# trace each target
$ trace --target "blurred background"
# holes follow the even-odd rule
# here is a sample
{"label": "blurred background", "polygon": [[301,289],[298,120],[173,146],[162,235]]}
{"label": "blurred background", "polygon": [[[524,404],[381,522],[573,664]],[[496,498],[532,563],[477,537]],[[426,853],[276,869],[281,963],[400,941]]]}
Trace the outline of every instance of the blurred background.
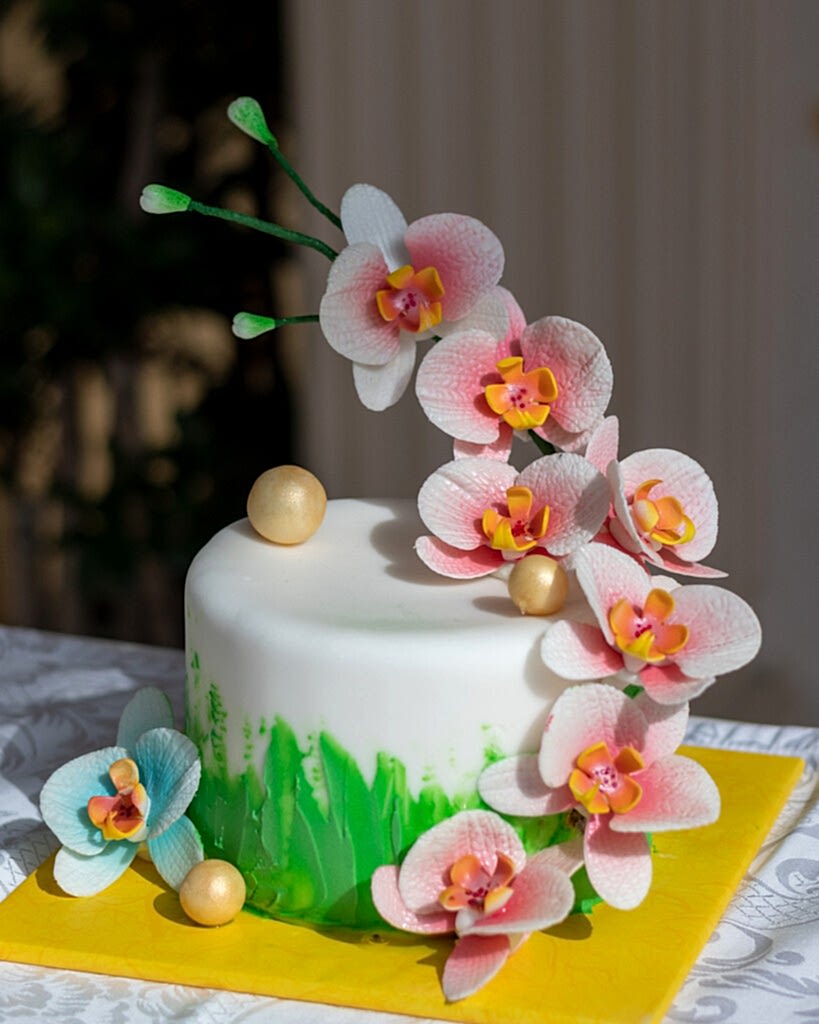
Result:
{"label": "blurred background", "polygon": [[819,553],[813,513],[819,506],[817,458],[819,167],[819,5],[811,0],[616,0],[416,0],[281,0],[277,3],[200,4],[192,0],[5,0],[0,18],[0,622],[168,645],[182,644],[182,584],[194,552],[221,526],[243,515],[247,491],[260,471],[293,460],[319,475],[331,496],[414,496],[425,476],[449,458],[450,442],[425,422],[410,392],[388,413],[368,413],[355,399],[350,369],[308,324],[238,343],[228,327],[238,309],[278,316],[316,312],[328,268],[323,255],[288,248],[269,236],[193,215],[148,217],[137,206],[142,185],[159,180],[204,202],[276,220],[340,246],[342,237],[310,208],[265,150],[229,125],[224,110],[237,95],[257,97],[283,149],[322,200],[335,209],[347,185],[366,180],[389,191],[410,219],[443,209],[475,215],[497,232],[507,252],[505,279],[530,320],[557,313],[586,323],[605,343],[616,373],[612,411],[621,418],[621,456],[649,447],[674,447],[696,458],[712,475],[720,502],[721,536],[709,563],[729,571],[727,585],[752,603],[763,623],[764,645],[756,661],[698,698],[695,712],[745,720],[819,724],[814,587]]}

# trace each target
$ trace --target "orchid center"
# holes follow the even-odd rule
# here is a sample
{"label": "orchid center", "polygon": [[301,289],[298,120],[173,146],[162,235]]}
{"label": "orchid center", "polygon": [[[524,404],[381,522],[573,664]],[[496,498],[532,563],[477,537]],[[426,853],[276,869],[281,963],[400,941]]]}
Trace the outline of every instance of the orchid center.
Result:
{"label": "orchid center", "polygon": [[609,613],[609,621],[617,647],[626,654],[645,662],[658,663],[679,652],[689,640],[689,629],[685,625],[668,621],[676,608],[673,596],[665,590],[654,588],[648,594],[642,608],[633,605],[624,597],[613,605]]}
{"label": "orchid center", "polygon": [[450,869],[450,885],[439,894],[439,902],[446,910],[459,911],[468,908],[481,914],[490,914],[500,909],[512,895],[510,884],[515,874],[514,864],[506,855],[498,853],[494,872],[490,875],[475,855],[467,854],[455,862]]}
{"label": "orchid center", "polygon": [[502,378],[502,383],[488,384],[485,389],[485,398],[490,408],[515,430],[526,430],[543,425],[550,412],[551,403],[557,398],[558,388],[552,371],[545,366],[527,372],[523,370],[523,358],[514,356],[499,361],[496,367]]}
{"label": "orchid center", "polygon": [[659,479],[652,479],[643,483],[635,492],[631,507],[634,521],[640,531],[659,546],[672,546],[686,543],[692,540],[696,532],[694,524],[686,514],[680,501],[672,496],[663,496],[654,500],[649,497],[651,490],[663,481]]}
{"label": "orchid center", "polygon": [[131,758],[123,758],[114,762],[109,769],[109,776],[116,790],[116,796],[95,796],[88,800],[87,811],[91,822],[100,830],[106,840],[128,839],[133,842],[140,842],[146,834],[146,821],[150,805],[150,799],[144,787],[140,784],[138,766]]}
{"label": "orchid center", "polygon": [[627,813],[637,805],[642,796],[642,788],[631,775],[644,767],[643,759],[637,750],[629,746],[623,747],[613,758],[605,742],[599,742],[586,749],[576,760],[576,766],[569,778],[569,786],[574,797],[590,814]]}
{"label": "orchid center", "polygon": [[490,545],[494,549],[512,553],[520,553],[530,550],[545,536],[548,526],[550,509],[547,504],[535,510],[534,497],[529,487],[515,486],[507,490],[507,516],[492,507],[484,511],[481,524],[483,532]]}
{"label": "orchid center", "polygon": [[436,326],[443,318],[441,300],[444,290],[438,271],[433,267],[428,267],[417,272],[411,265],[404,265],[386,276],[387,287],[376,292],[377,308],[384,321],[397,324],[403,330],[414,333],[424,332]]}

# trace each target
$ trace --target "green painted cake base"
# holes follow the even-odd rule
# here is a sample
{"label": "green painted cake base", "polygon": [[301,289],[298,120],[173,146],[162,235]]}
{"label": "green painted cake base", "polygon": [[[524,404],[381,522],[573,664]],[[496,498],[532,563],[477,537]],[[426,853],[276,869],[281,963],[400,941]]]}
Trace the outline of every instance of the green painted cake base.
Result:
{"label": "green painted cake base", "polygon": [[[408,788],[405,767],[394,757],[379,753],[371,784],[353,759],[327,732],[308,738],[303,747],[289,725],[278,718],[269,728],[246,729],[247,742],[268,744],[262,779],[251,765],[240,775],[229,773],[224,747],[226,719],[216,687],[210,687],[207,726],[197,725],[197,716],[189,714],[187,733],[200,749],[203,764],[202,783],[188,813],[202,834],[207,856],[228,860],[241,870],[248,886],[248,905],[263,914],[286,920],[297,919],[317,925],[382,930],[385,926],[372,903],[370,877],[379,865],[398,863],[421,833],[461,810],[484,806],[475,792],[462,797],[447,795],[439,786],[427,785],[415,796]],[[539,819],[508,819],[519,830],[528,854],[576,835],[563,814]],[[584,908],[594,893],[578,879],[578,901]]]}

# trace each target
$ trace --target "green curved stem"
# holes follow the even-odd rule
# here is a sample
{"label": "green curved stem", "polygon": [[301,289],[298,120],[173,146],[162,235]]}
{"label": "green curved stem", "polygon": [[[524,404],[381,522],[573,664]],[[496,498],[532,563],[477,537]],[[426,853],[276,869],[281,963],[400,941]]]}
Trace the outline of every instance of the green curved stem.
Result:
{"label": "green curved stem", "polygon": [[322,241],[312,236],[284,228],[279,225],[233,211],[206,205],[192,200],[188,209],[199,214],[225,220],[269,234],[290,242],[296,244],[311,248],[323,254],[332,262],[338,255],[336,251]]}
{"label": "green curved stem", "polygon": [[542,455],[549,455],[557,453],[558,449],[552,444],[543,438],[534,431],[530,429],[528,433],[530,437],[534,442]]}
{"label": "green curved stem", "polygon": [[336,227],[342,231],[342,223],[338,216],[317,198],[278,147],[275,141],[267,144],[269,149],[281,167],[296,185],[312,206],[330,221]]}

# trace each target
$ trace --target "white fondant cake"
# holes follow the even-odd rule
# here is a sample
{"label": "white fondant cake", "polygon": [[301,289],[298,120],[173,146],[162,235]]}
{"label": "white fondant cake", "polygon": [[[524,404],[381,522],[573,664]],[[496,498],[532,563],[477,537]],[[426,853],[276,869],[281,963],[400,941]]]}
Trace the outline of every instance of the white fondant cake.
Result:
{"label": "white fondant cake", "polygon": [[[538,651],[546,620],[521,615],[509,599],[505,583],[493,577],[457,582],[434,575],[415,555],[412,544],[423,528],[411,501],[331,500],[321,530],[302,546],[279,546],[263,540],[245,519],[224,529],[195,557],[186,584],[187,730],[201,748],[204,781],[192,813],[208,847],[240,865],[248,877],[250,901],[271,912],[328,920],[323,905],[349,895],[348,891],[293,907],[287,887],[297,865],[280,863],[292,850],[292,836],[281,836],[281,848],[247,854],[248,832],[265,816],[286,820],[307,786],[318,814],[338,814],[340,808],[327,796],[351,785],[349,774],[356,773],[356,787],[376,792],[387,770],[392,789],[382,809],[348,805],[339,831],[352,830],[351,842],[361,869],[344,886],[367,886],[375,864],[364,863],[357,848],[382,812],[388,820],[395,810],[390,801],[420,803],[427,810],[406,813],[407,822],[423,816],[425,829],[453,811],[477,804],[476,783],[480,771],[496,758],[536,749],[550,706],[567,684],[545,668]],[[242,814],[227,811],[248,779],[264,793],[263,810]],[[415,826],[387,822],[397,842],[377,854],[378,864],[397,860]],[[316,849],[323,871],[336,854],[334,834],[326,849]],[[341,924],[376,923],[377,918],[356,913],[341,915]],[[312,846],[322,842],[307,825]]]}

